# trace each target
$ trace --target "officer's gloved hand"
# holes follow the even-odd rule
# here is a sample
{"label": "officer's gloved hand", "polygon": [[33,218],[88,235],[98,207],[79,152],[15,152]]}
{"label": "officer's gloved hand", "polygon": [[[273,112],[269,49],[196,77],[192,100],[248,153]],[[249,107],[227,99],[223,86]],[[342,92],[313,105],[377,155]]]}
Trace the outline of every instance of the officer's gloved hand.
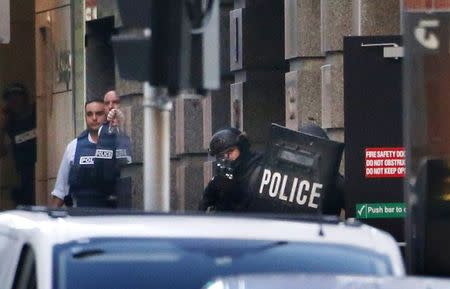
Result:
{"label": "officer's gloved hand", "polygon": [[234,170],[231,164],[231,161],[225,158],[220,158],[222,159],[218,159],[216,165],[216,174],[217,176],[221,176],[230,180],[233,180],[234,178]]}
{"label": "officer's gloved hand", "polygon": [[235,190],[236,184],[235,180],[224,176],[225,175],[215,175],[210,182],[211,186],[215,191],[219,192],[219,195],[224,196],[228,195],[227,196],[229,197],[231,193]]}
{"label": "officer's gloved hand", "polygon": [[217,159],[217,160],[215,168],[215,175],[211,181],[212,184],[215,189],[223,193],[228,191],[232,191],[233,187],[235,184],[235,178],[233,174],[233,169],[231,165],[231,161],[225,158],[219,158],[221,159]]}

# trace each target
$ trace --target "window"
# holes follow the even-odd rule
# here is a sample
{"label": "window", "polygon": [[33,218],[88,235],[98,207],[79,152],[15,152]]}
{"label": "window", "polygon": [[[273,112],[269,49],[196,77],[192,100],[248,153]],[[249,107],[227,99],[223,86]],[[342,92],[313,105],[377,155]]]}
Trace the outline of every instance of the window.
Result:
{"label": "window", "polygon": [[73,243],[57,246],[54,251],[55,270],[54,288],[65,289],[123,288],[198,289],[215,277],[249,273],[278,273],[282,272],[295,273],[299,272],[359,274],[383,276],[392,274],[392,270],[388,257],[371,251],[354,247],[332,244],[274,241],[211,239],[95,239],[87,242]]}
{"label": "window", "polygon": [[13,289],[37,289],[36,267],[35,256],[33,249],[29,246],[24,246],[21,253],[15,276],[13,285]]}

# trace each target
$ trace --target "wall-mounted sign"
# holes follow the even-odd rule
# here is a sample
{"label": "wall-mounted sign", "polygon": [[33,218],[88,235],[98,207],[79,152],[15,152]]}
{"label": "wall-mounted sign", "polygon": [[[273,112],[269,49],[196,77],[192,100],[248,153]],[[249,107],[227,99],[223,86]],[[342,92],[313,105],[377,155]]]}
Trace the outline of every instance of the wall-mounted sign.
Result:
{"label": "wall-mounted sign", "polygon": [[85,0],[85,20],[88,21],[94,20],[97,19],[97,0]]}
{"label": "wall-mounted sign", "polygon": [[365,148],[365,178],[403,178],[405,175],[405,151],[403,147],[396,147],[392,148],[386,147],[374,147],[370,148]]}
{"label": "wall-mounted sign", "polygon": [[0,0],[0,44],[6,44],[10,42],[10,0]]}
{"label": "wall-mounted sign", "polygon": [[405,218],[406,214],[406,205],[402,201],[397,203],[368,203],[356,204],[356,218],[361,219],[371,219],[392,218]]}

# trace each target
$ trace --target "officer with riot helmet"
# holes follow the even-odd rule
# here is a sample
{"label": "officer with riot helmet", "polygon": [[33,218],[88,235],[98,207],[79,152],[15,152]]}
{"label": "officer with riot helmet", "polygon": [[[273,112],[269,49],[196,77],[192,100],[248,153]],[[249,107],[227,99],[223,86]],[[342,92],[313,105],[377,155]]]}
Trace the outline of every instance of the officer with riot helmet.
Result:
{"label": "officer with riot helmet", "polygon": [[8,135],[12,144],[13,155],[17,172],[20,177],[20,187],[13,190],[13,198],[16,204],[34,204],[34,188],[36,153],[36,112],[35,105],[29,104],[29,95],[28,91],[24,85],[20,83],[12,83],[4,90],[3,97],[5,102],[5,106],[0,115],[0,156],[6,155],[7,151],[5,140],[5,135]]}
{"label": "officer with riot helmet", "polygon": [[256,182],[252,180],[258,177],[262,155],[250,151],[250,143],[246,135],[236,128],[229,127],[218,131],[213,136],[210,142],[209,149],[209,154],[216,157],[216,170],[215,175],[208,184],[204,191],[198,208],[203,211],[245,211],[251,202],[253,189],[251,185]]}
{"label": "officer with riot helmet", "polygon": [[[322,203],[322,213],[327,214],[334,215],[338,215],[342,212],[340,211],[345,208],[344,178],[339,172],[336,177],[335,182],[330,185],[330,188],[324,196]],[[317,125],[313,123],[309,123],[299,129],[299,132],[311,135],[320,138],[328,140],[330,139],[324,129]]]}

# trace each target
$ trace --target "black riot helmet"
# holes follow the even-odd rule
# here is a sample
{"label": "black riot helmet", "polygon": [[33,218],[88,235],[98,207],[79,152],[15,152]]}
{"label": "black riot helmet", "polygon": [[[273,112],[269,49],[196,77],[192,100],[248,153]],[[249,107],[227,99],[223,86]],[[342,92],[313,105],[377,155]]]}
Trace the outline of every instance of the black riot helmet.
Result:
{"label": "black riot helmet", "polygon": [[327,134],[324,129],[323,129],[319,126],[313,123],[309,123],[299,129],[299,132],[306,134],[307,134],[320,138],[324,139],[329,140],[329,138]]}
{"label": "black riot helmet", "polygon": [[209,151],[210,155],[215,156],[221,153],[234,146],[237,146],[242,154],[248,151],[250,147],[250,144],[246,135],[246,134],[235,128],[229,127],[220,130],[215,133],[212,137],[209,147]]}

